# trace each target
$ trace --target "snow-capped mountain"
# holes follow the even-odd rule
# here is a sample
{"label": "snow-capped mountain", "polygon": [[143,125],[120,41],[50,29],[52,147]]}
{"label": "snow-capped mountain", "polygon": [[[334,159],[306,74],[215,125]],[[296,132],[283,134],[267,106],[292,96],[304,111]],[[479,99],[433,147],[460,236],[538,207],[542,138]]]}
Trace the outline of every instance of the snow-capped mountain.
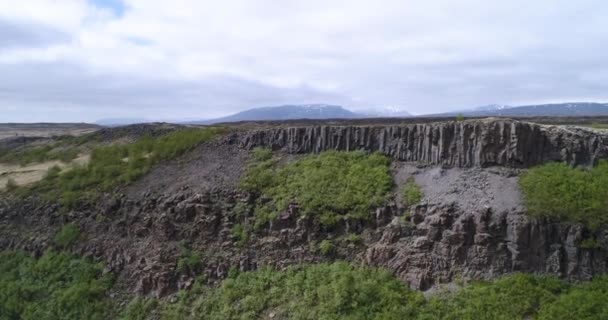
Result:
{"label": "snow-capped mountain", "polygon": [[503,110],[507,109],[512,108],[512,106],[497,104],[488,104],[490,105],[481,106],[474,108],[473,111],[492,111]]}
{"label": "snow-capped mountain", "polygon": [[386,118],[395,117],[411,117],[412,115],[402,107],[390,106],[386,106],[388,107],[369,108],[356,111],[363,117],[388,117]]}
{"label": "snow-capped mountain", "polygon": [[467,116],[475,116],[479,117],[494,116],[578,116],[608,115],[608,104],[604,103],[582,102],[570,102],[568,103],[545,104],[537,105],[511,106],[490,105],[494,107],[487,107],[477,108],[469,110],[457,111],[433,115],[431,116],[453,116],[460,114]]}

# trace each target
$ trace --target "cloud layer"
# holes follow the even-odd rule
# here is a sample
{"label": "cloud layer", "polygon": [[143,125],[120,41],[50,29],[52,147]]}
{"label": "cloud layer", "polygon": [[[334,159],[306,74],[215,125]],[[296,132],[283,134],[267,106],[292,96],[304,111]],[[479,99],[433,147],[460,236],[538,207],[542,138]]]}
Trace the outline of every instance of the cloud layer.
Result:
{"label": "cloud layer", "polygon": [[517,104],[562,101],[608,101],[608,60],[605,53],[608,46],[608,3],[597,1],[540,0],[536,1],[372,1],[277,1],[125,0],[22,0],[0,2],[0,121],[93,121],[99,118],[116,117],[172,118],[215,117],[252,107],[277,104],[323,102],[365,109],[374,106],[398,106],[418,114],[437,112],[491,103]]}

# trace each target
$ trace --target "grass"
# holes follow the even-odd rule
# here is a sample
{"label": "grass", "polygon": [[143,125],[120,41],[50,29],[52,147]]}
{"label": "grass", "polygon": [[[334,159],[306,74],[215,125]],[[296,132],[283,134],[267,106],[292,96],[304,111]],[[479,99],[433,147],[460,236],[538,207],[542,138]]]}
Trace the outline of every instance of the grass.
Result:
{"label": "grass", "polygon": [[[389,159],[381,154],[366,154],[362,152],[343,152],[329,151],[316,155],[309,155],[297,161],[284,165],[277,165],[268,150],[255,150],[254,156],[255,161],[249,168],[241,183],[243,189],[259,196],[255,211],[255,222],[256,228],[277,218],[280,212],[288,209],[289,205],[297,203],[299,214],[312,217],[323,226],[331,226],[342,220],[352,219],[369,220],[369,210],[384,204],[389,196],[392,185],[392,179],[388,169]],[[264,202],[263,198],[268,198],[272,200]]]}
{"label": "grass", "polygon": [[420,202],[423,198],[423,194],[420,187],[416,183],[413,177],[409,177],[403,187],[402,196],[402,201],[405,206],[409,207]]}
{"label": "grass", "polygon": [[106,298],[106,292],[111,286],[111,278],[102,275],[102,267],[85,260],[69,254],[49,251],[38,259],[34,259],[22,252],[14,251],[0,252],[0,319],[108,319],[111,314],[112,307]]}
{"label": "grass", "polygon": [[131,144],[104,146],[93,149],[89,163],[83,166],[77,166],[63,173],[59,168],[51,168],[45,178],[23,192],[27,194],[34,193],[44,195],[47,199],[58,200],[65,208],[73,208],[84,202],[96,199],[100,192],[110,191],[118,186],[131,183],[146,173],[157,163],[174,158],[190,150],[200,143],[211,139],[225,130],[221,128],[208,128],[204,129],[184,129],[172,132],[158,138],[144,137]]}
{"label": "grass", "polygon": [[589,125],[589,127],[597,129],[608,129],[608,124],[606,123],[593,123]]}
{"label": "grass", "polygon": [[604,161],[591,169],[582,169],[572,168],[562,163],[550,163],[529,170],[520,177],[520,185],[529,214],[533,216],[550,218],[554,220],[581,223],[592,230],[596,230],[608,221],[608,162]]}

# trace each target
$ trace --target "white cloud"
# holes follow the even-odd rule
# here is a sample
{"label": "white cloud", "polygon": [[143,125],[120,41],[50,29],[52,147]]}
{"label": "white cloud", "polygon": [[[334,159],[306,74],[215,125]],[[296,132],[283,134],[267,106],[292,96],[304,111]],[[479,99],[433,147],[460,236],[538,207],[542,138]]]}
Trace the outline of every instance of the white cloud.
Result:
{"label": "white cloud", "polygon": [[[30,27],[40,43],[11,42],[11,46],[0,47],[0,69],[5,76],[0,81],[0,111],[5,110],[9,121],[27,121],[29,109],[46,110],[50,120],[93,120],[97,117],[140,116],[144,113],[165,113],[183,117],[219,115],[259,105],[308,102],[340,103],[356,109],[382,105],[398,105],[416,113],[429,113],[496,102],[510,104],[584,97],[594,100],[605,100],[608,84],[594,70],[608,70],[608,60],[604,58],[608,36],[607,5],[600,1],[442,1],[275,1],[125,0],[122,15],[84,0],[0,0],[0,23]],[[44,40],[35,31],[42,28],[56,31],[61,37]]]}

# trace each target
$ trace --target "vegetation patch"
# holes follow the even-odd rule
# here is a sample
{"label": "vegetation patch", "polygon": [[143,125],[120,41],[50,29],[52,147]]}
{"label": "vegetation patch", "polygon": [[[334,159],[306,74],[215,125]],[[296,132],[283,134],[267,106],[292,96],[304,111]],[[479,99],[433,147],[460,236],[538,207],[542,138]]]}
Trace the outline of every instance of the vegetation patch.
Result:
{"label": "vegetation patch", "polygon": [[174,158],[190,150],[199,144],[212,138],[225,131],[221,128],[192,129],[174,131],[158,138],[146,137],[142,138],[131,144],[103,146],[93,149],[89,163],[83,166],[77,166],[70,170],[65,172],[56,167],[50,169],[45,178],[30,188],[23,191],[25,194],[34,193],[45,195],[48,199],[58,199],[66,208],[72,208],[83,201],[95,199],[100,192],[111,190],[115,187],[133,182],[147,172],[156,164],[162,161]]}
{"label": "vegetation patch", "polygon": [[194,273],[198,271],[202,264],[203,258],[202,254],[187,247],[186,245],[182,244],[181,249],[181,254],[178,260],[177,264],[177,268],[176,268],[179,273]]}
{"label": "vegetation patch", "polygon": [[332,264],[320,264],[289,268],[282,272],[271,269],[264,269],[254,272],[239,273],[236,277],[224,280],[221,286],[214,290],[204,290],[181,295],[179,303],[167,307],[164,319],[253,319],[266,318],[271,314],[278,319],[410,319],[416,314],[416,310],[425,302],[421,294],[412,291],[388,273],[377,269],[359,268],[341,262]]}
{"label": "vegetation patch", "polygon": [[54,237],[54,242],[58,247],[62,248],[66,248],[74,244],[80,237],[80,230],[76,225],[72,224],[65,224],[60,230]]}
{"label": "vegetation patch", "polygon": [[19,151],[12,151],[4,149],[0,149],[0,162],[6,163],[17,164],[24,166],[33,163],[39,163],[48,161],[59,160],[67,164],[78,157],[79,151],[77,148],[57,148],[57,145],[53,144],[49,144],[49,145],[27,149]]}
{"label": "vegetation patch", "polygon": [[407,207],[411,206],[420,202],[423,198],[423,194],[420,187],[416,183],[414,177],[409,177],[403,187],[402,196],[402,203]]}
{"label": "vegetation patch", "polygon": [[283,271],[267,268],[253,272],[235,273],[216,288],[205,287],[198,284],[190,291],[179,292],[177,303],[160,305],[161,320],[182,319],[263,319],[269,318],[286,319],[408,319],[425,320],[482,319],[503,320],[522,319],[559,320],[582,319],[607,319],[608,307],[605,302],[608,297],[608,277],[600,277],[586,283],[573,285],[553,277],[522,274],[507,275],[492,282],[474,282],[462,287],[454,293],[445,292],[426,298],[419,292],[413,291],[393,276],[380,269],[356,267],[344,262],[329,263],[291,267]]}
{"label": "vegetation patch", "polygon": [[231,233],[233,238],[236,242],[237,246],[243,246],[248,242],[249,238],[249,233],[242,224],[236,224],[231,228]]}
{"label": "vegetation patch", "polygon": [[588,126],[595,129],[608,129],[608,124],[606,123],[593,123]]}
{"label": "vegetation patch", "polygon": [[299,214],[313,217],[322,225],[330,226],[344,219],[368,219],[370,209],[385,204],[392,186],[392,180],[389,170],[389,159],[381,154],[366,154],[362,152],[342,152],[330,151],[315,155],[309,155],[297,161],[281,166],[274,161],[268,151],[256,150],[254,154],[255,161],[249,168],[247,173],[241,183],[243,189],[258,195],[255,211],[255,223],[258,227],[276,218],[291,205],[297,205]]}
{"label": "vegetation patch", "polygon": [[158,305],[158,301],[154,299],[149,299],[138,297],[136,297],[129,303],[119,319],[122,320],[144,320],[149,319],[149,315],[156,309]]}
{"label": "vegetation patch", "polygon": [[568,288],[566,283],[553,277],[540,277],[523,274],[517,274],[501,278],[493,282],[476,282],[462,288],[454,294],[447,294],[429,299],[427,304],[421,313],[418,319],[493,319],[497,320],[526,319],[535,319],[540,309],[547,305],[555,302],[559,294],[563,292]]}
{"label": "vegetation patch", "polygon": [[66,253],[48,252],[38,259],[34,259],[22,252],[12,251],[0,252],[0,319],[106,319],[110,318],[112,307],[106,298],[106,291],[111,287],[111,278],[101,275],[102,267]]}
{"label": "vegetation patch", "polygon": [[544,217],[573,222],[581,223],[593,230],[606,223],[608,218],[608,162],[603,161],[593,168],[588,170],[584,169],[572,168],[562,163],[550,163],[529,170],[520,177],[520,185],[529,214],[533,216]]}
{"label": "vegetation patch", "polygon": [[608,319],[608,276],[598,277],[589,282],[573,285],[553,277],[518,274],[509,275],[492,282],[473,282],[452,293],[446,292],[426,298],[419,292],[414,291],[389,273],[380,269],[353,266],[345,262],[340,262],[293,266],[281,271],[266,267],[254,272],[240,272],[235,268],[230,269],[229,276],[217,287],[204,286],[204,279],[198,279],[191,290],[178,292],[176,302],[136,297],[124,308],[118,307],[118,302],[108,299],[107,294],[112,285],[110,277],[102,275],[102,266],[67,253],[48,251],[39,260],[19,251],[0,251],[0,319],[110,319],[139,320],[159,317],[164,320],[185,319],[256,319],[265,318],[288,319],[415,319],[419,320],[450,319],[536,319],[541,320]]}
{"label": "vegetation patch", "polygon": [[335,247],[331,240],[325,239],[320,242],[318,248],[319,252],[323,255],[329,255],[333,252]]}

